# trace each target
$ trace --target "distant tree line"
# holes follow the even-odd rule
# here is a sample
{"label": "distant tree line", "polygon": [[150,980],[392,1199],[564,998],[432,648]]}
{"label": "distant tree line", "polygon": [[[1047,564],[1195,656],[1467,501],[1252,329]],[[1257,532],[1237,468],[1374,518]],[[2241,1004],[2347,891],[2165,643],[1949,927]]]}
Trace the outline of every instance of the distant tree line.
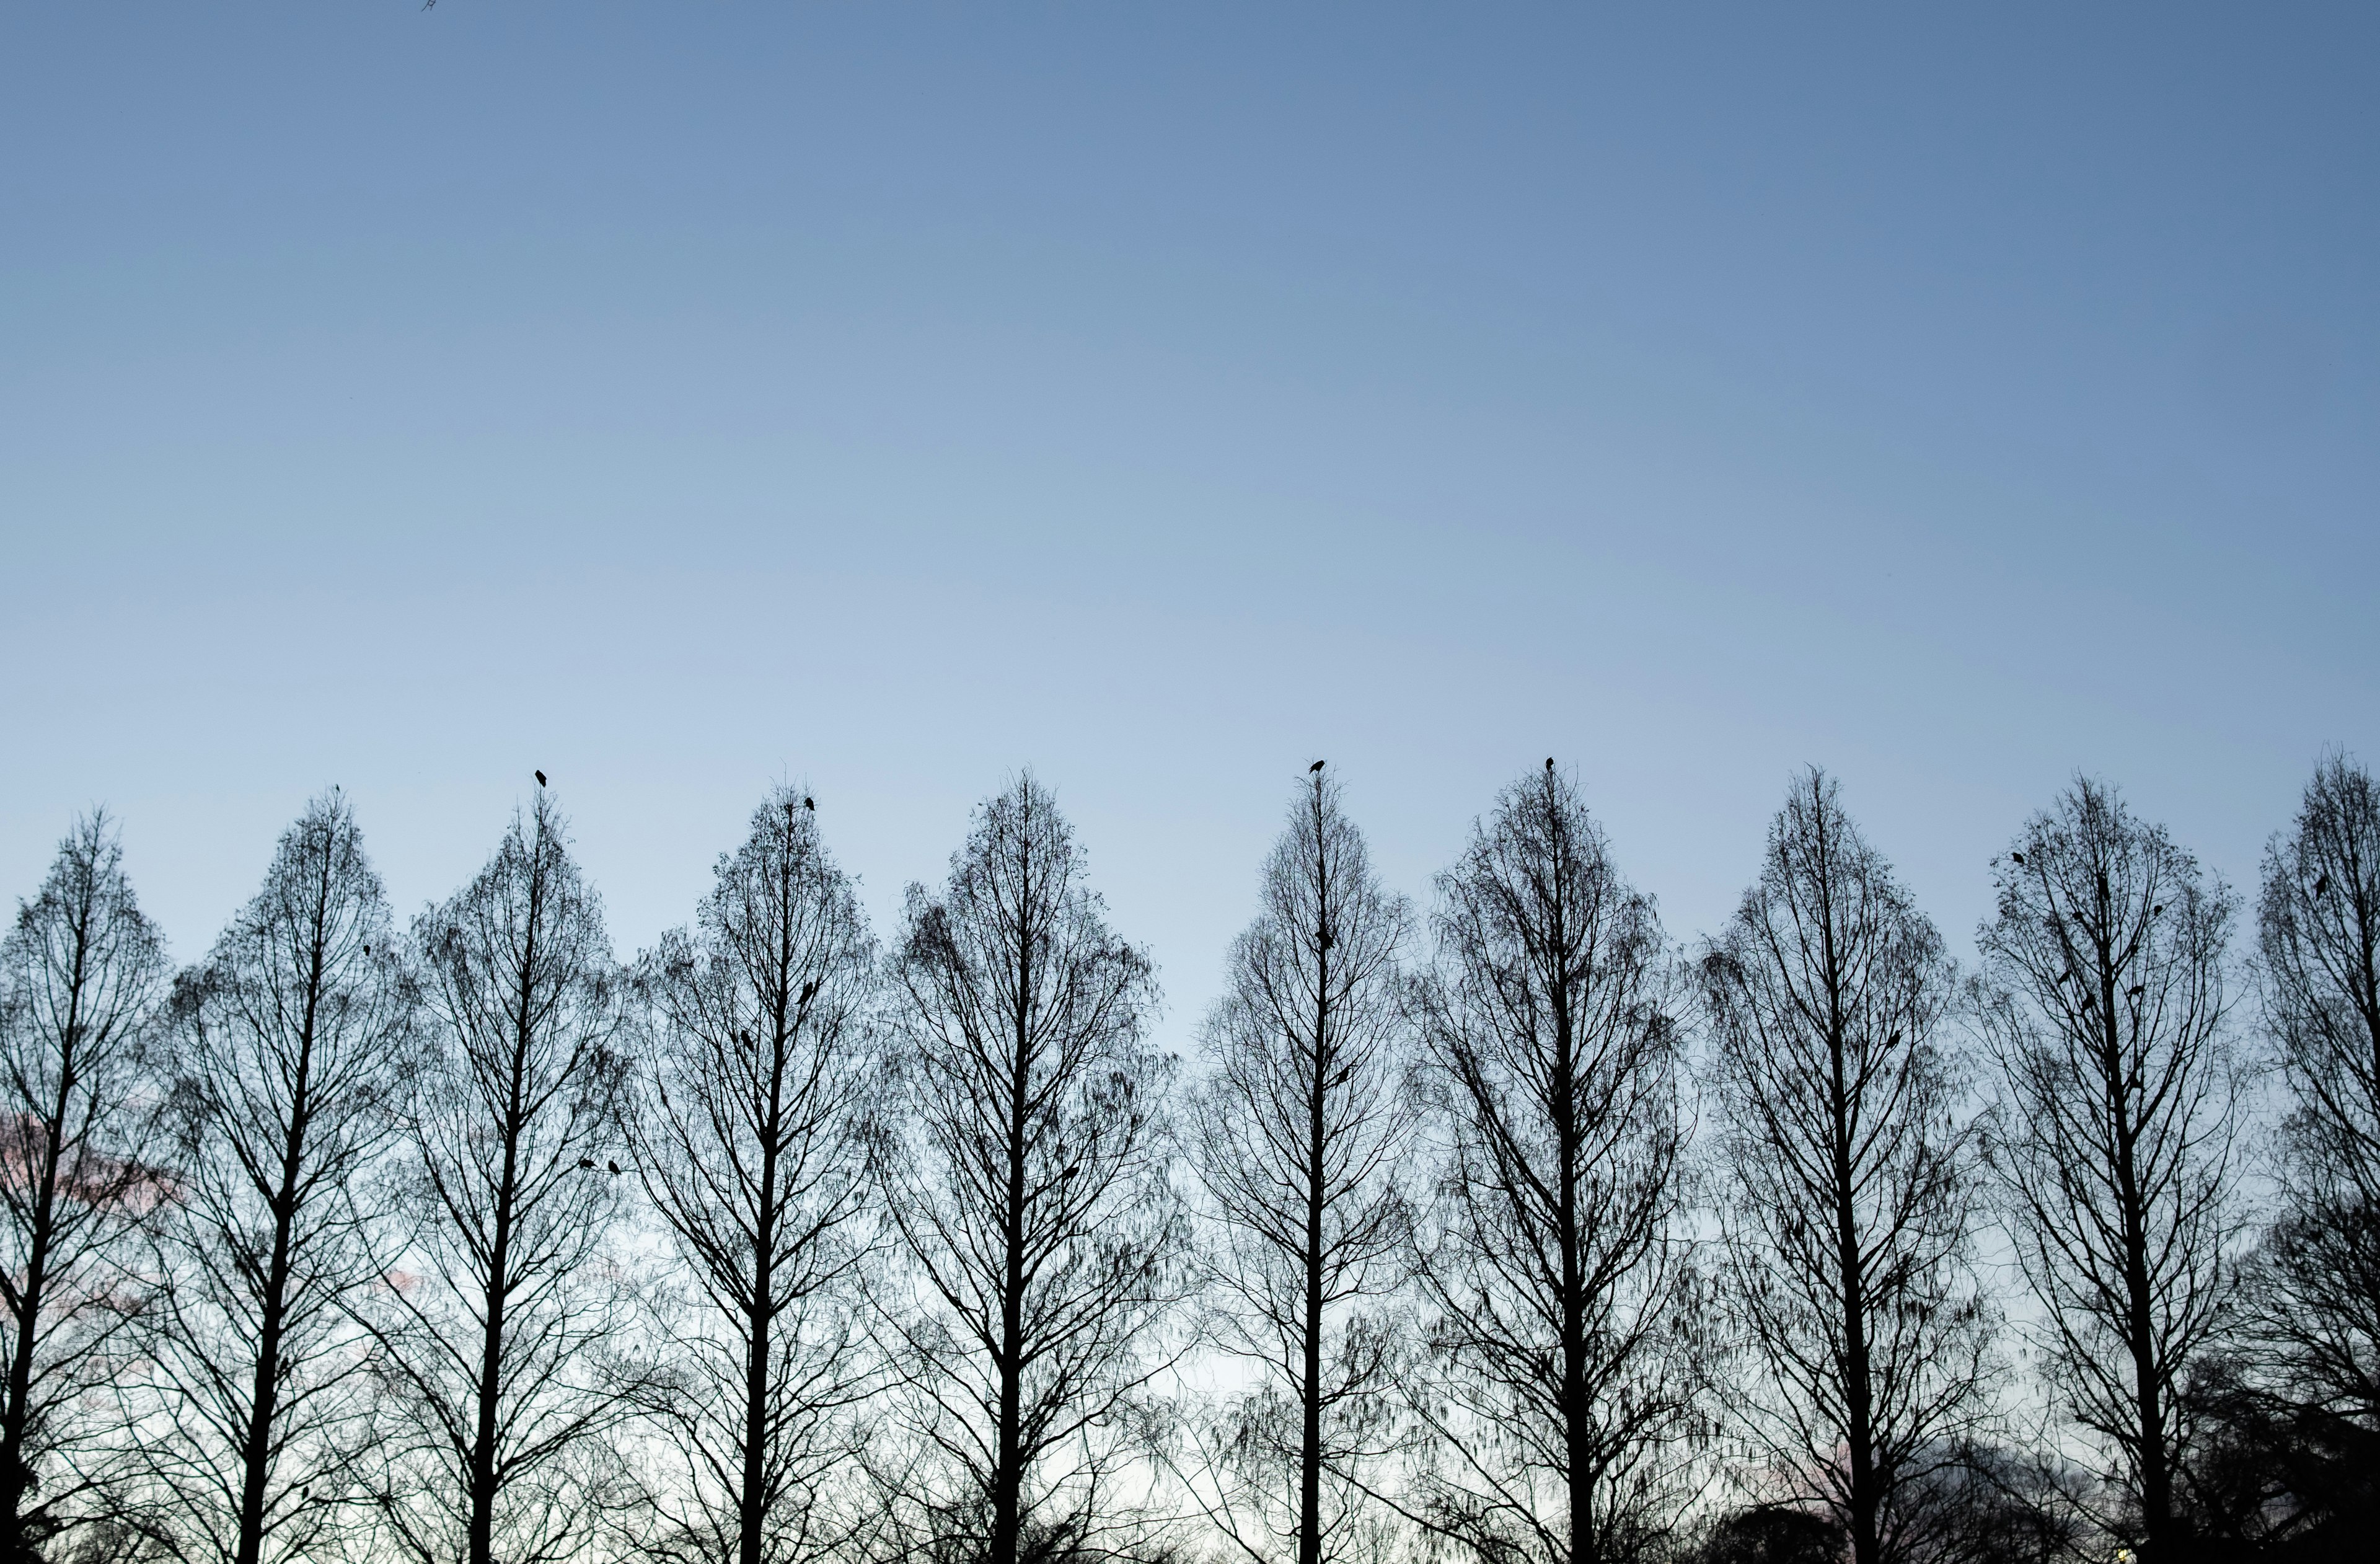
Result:
{"label": "distant tree line", "polygon": [[880,946],[805,795],[771,792],[685,927],[623,964],[542,776],[475,879],[400,926],[337,791],[288,827],[256,892],[197,964],[176,971],[132,895],[111,820],[78,820],[0,945],[0,1553],[19,1561],[878,1564],[1182,1563],[1890,1564],[2341,1558],[2372,1548],[2380,1479],[2380,793],[2361,765],[2329,757],[2268,850],[2252,909],[2104,782],[2081,778],[2011,837],[1966,972],[1821,771],[1794,777],[1739,906],[1714,936],[1675,940],[1553,760],[1499,794],[1421,913],[1382,883],[1325,767],[1301,781],[1190,1061],[1154,1044],[1155,965],[1111,925],[1055,798],[1028,775],[981,805],[940,887],[915,886]]}

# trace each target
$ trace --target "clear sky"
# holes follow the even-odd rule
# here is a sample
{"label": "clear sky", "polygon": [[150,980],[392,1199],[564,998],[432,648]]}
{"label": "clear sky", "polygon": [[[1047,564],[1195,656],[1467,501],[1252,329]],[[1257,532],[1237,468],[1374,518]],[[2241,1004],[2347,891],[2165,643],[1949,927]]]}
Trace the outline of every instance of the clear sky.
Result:
{"label": "clear sky", "polygon": [[2241,883],[2325,745],[2380,759],[2380,10],[2374,7],[554,4],[7,5],[0,40],[0,891],[29,892],[76,810],[115,810],[140,890],[185,961],[200,955],[309,793],[344,783],[401,910],[445,893],[482,862],[537,766],[552,773],[625,954],[684,917],[769,782],[803,782],[885,929],[905,880],[938,877],[973,802],[1029,764],[1059,790],[1125,935],[1154,948],[1185,1041],[1305,764],[1328,756],[1390,879],[1418,898],[1501,782],[1558,756],[1682,938],[1726,915],[1793,767],[1821,761],[1961,952],[1986,902],[1986,861],[2077,767],[2096,770]]}

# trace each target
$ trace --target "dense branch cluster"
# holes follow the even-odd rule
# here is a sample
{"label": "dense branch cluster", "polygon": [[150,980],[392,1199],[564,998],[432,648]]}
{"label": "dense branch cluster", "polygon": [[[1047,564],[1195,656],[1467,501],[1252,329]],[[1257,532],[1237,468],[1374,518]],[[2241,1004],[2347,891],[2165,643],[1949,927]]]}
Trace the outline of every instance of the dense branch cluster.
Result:
{"label": "dense branch cluster", "polygon": [[2380,1485],[2380,788],[2347,757],[2327,758],[2268,852],[2247,941],[2240,898],[2103,782],[2078,778],[1988,866],[1997,898],[1966,972],[1822,771],[1795,777],[1736,911],[1707,939],[1676,940],[1553,760],[1494,798],[1421,910],[1381,881],[1337,780],[1318,761],[1299,785],[1189,1060],[1158,1044],[1156,964],[1111,926],[1084,849],[1045,783],[1026,775],[981,805],[940,887],[915,885],[881,944],[801,792],[772,791],[686,926],[623,962],[543,777],[476,878],[401,926],[338,792],[311,803],[212,950],[178,974],[132,893],[111,820],[77,820],[0,946],[0,1561],[669,1562],[1712,1564],[2313,1558],[2368,1548]]}

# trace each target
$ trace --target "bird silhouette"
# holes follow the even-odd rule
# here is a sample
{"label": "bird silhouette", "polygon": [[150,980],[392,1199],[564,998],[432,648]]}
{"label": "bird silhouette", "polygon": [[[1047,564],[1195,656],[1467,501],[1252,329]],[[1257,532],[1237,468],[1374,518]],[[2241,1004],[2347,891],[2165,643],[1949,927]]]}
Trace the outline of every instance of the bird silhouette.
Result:
{"label": "bird silhouette", "polygon": [[1889,1035],[1885,1045],[1888,1049],[1898,1046],[1901,1038],[1901,1034],[1899,1030],[1895,1030]]}
{"label": "bird silhouette", "polygon": [[620,1166],[615,1160],[611,1160],[606,1162],[609,1173],[616,1176],[623,1171]]}
{"label": "bird silhouette", "polygon": [[547,776],[540,769],[533,771],[537,784],[541,788],[547,785]]}
{"label": "bird silhouette", "polygon": [[2010,855],[2012,862],[2021,867],[2025,863],[2023,853],[2012,851]]}
{"label": "bird silhouette", "polygon": [[803,806],[806,810],[814,811],[815,807],[814,800],[807,794],[803,800]]}
{"label": "bird silhouette", "polygon": [[1553,771],[1555,768],[1555,762],[1553,758],[1548,757],[1545,762],[1545,770],[1549,773]]}
{"label": "bird silhouette", "polygon": [[816,995],[819,986],[818,980],[813,979],[804,983],[797,999],[797,1005],[807,1006]]}
{"label": "bird silhouette", "polygon": [[1323,770],[1326,762],[1318,758],[1309,768],[1309,773],[1318,773]]}
{"label": "bird silhouette", "polygon": [[2136,983],[2129,988],[2127,991],[2128,997],[2136,999],[2143,995],[2145,984]]}
{"label": "bird silhouette", "polygon": [[2313,889],[2313,893],[2319,897],[2326,894],[2330,885],[2330,878],[2325,871],[2319,877]]}
{"label": "bird silhouette", "polygon": [[583,1157],[578,1159],[578,1167],[583,1170],[592,1170],[595,1166],[594,1159]]}
{"label": "bird silhouette", "polygon": [[1080,1173],[1080,1164],[1076,1163],[1067,1167],[1059,1177],[1061,1182],[1074,1179]]}
{"label": "bird silhouette", "polygon": [[2163,903],[2154,904],[2152,910],[2152,915],[2160,915],[2164,910]]}

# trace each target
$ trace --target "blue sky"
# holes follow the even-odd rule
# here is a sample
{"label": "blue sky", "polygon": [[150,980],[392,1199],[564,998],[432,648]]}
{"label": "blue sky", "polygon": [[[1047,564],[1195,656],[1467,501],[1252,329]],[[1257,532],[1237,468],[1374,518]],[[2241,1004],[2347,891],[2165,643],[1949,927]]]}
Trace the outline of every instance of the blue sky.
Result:
{"label": "blue sky", "polygon": [[1418,898],[1499,785],[1552,754],[1576,769],[1627,869],[1688,938],[1726,915],[1792,768],[1818,761],[1962,951],[1995,852],[2078,766],[2104,774],[2239,882],[2325,745],[2380,759],[2380,14],[2368,7],[1788,7],[440,5],[6,6],[0,37],[0,890],[30,891],[72,813],[102,802],[120,815],[137,883],[184,960],[200,955],[309,793],[345,784],[401,909],[443,894],[484,859],[536,765],[553,775],[625,952],[682,918],[770,782],[803,781],[885,928],[905,880],[937,878],[975,800],[1028,764],[1059,789],[1125,934],[1154,947],[1185,1040],[1305,763],[1329,756],[1391,880]]}

